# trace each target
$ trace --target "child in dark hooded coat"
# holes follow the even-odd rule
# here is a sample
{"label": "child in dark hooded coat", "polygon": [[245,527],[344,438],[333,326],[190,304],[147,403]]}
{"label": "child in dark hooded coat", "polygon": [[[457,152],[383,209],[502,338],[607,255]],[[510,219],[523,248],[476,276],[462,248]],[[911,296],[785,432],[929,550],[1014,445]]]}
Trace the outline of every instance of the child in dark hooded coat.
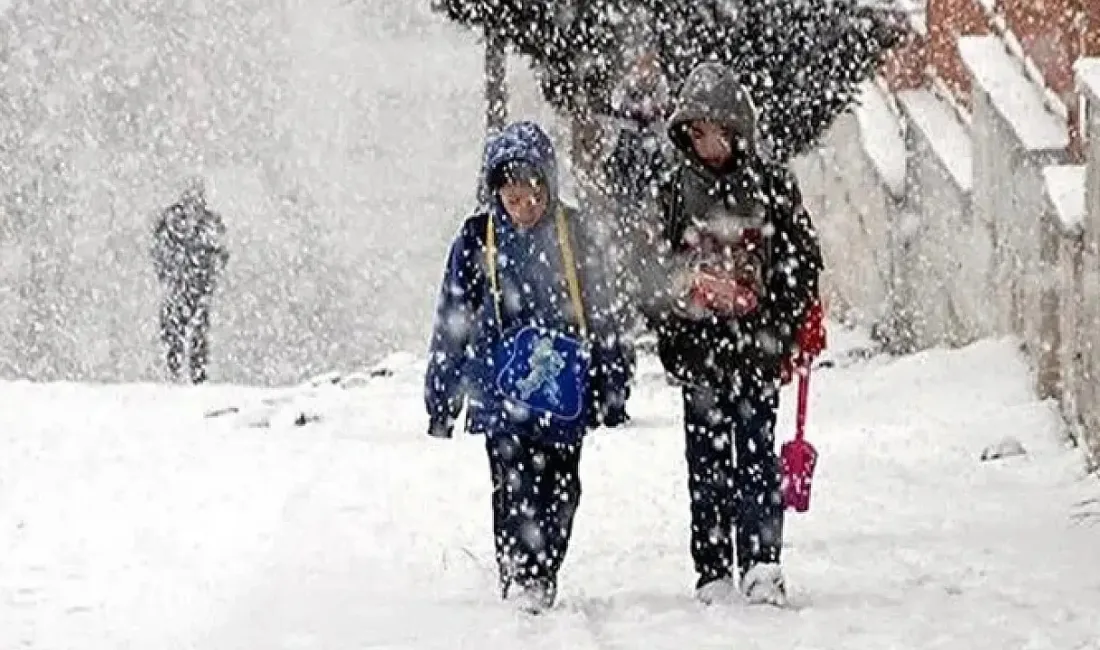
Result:
{"label": "child in dark hooded coat", "polygon": [[811,342],[822,339],[823,332],[808,331],[807,325],[822,327],[815,313],[823,259],[815,231],[793,175],[783,166],[768,160],[758,139],[755,108],[733,71],[716,63],[703,63],[690,74],[680,90],[668,129],[678,155],[660,190],[662,238],[652,257],[661,261],[644,281],[648,289],[644,309],[658,337],[659,354],[666,370],[682,382],[691,518],[691,551],[697,575],[697,597],[708,604],[741,595],[751,602],[781,604],[786,598],[785,579],[780,569],[784,507],[775,441],[779,388],[793,359],[799,367],[812,361]]}
{"label": "child in dark hooded coat", "polygon": [[495,546],[503,597],[535,613],[553,605],[557,591],[557,575],[566,553],[581,492],[579,462],[584,435],[595,425],[617,426],[625,420],[625,365],[617,328],[611,316],[607,262],[577,211],[563,203],[558,194],[556,155],[549,137],[534,122],[514,122],[486,143],[482,174],[486,208],[466,220],[452,245],[439,298],[426,377],[426,404],[432,437],[449,438],[462,407],[466,409],[466,430],[485,436],[493,487],[492,501]]}

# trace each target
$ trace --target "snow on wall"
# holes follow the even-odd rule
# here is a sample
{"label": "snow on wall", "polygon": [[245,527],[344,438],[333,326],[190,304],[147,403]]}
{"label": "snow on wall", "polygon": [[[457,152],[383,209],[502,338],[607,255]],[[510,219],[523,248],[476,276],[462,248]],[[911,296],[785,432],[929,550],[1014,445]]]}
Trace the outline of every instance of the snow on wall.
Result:
{"label": "snow on wall", "polygon": [[1086,211],[1085,206],[1085,184],[1087,168],[1083,165],[1054,165],[1044,168],[1043,172],[1045,180],[1047,197],[1062,228],[1068,232],[1076,232],[1082,227]]}
{"label": "snow on wall", "polygon": [[[1087,212],[1086,199],[1086,178],[1090,171],[1099,171],[1092,163],[1084,165],[1057,165],[1044,168],[1047,197],[1049,204],[1043,255],[1055,275],[1053,286],[1045,288],[1046,304],[1042,315],[1050,320],[1046,326],[1058,333],[1052,350],[1043,356],[1039,364],[1039,372],[1047,374],[1048,384],[1054,385],[1053,396],[1059,397],[1063,413],[1072,425],[1086,425],[1078,430],[1079,435],[1084,431],[1096,431],[1095,425],[1100,421],[1100,414],[1095,406],[1100,395],[1095,378],[1100,370],[1100,358],[1093,349],[1100,344],[1100,309],[1095,298],[1100,288],[1100,259],[1093,248],[1084,244]],[[1100,452],[1100,438],[1091,438],[1094,452]]]}
{"label": "snow on wall", "polygon": [[1080,60],[1074,65],[1079,87],[1086,93],[1092,103],[1100,103],[1100,57],[1091,57]]}
{"label": "snow on wall", "polygon": [[[1075,256],[1080,260],[1074,271],[1062,284],[1073,291],[1064,290],[1063,295],[1077,296],[1077,301],[1065,301],[1076,307],[1068,315],[1064,330],[1063,340],[1072,342],[1069,357],[1074,360],[1073,371],[1066,392],[1074,397],[1074,414],[1079,417],[1085,431],[1100,432],[1100,381],[1100,302],[1096,297],[1100,295],[1100,186],[1100,57],[1080,60],[1076,67],[1079,87],[1088,103],[1088,122],[1085,126],[1087,149],[1085,192],[1086,210],[1082,244]],[[1100,433],[1093,438],[1093,451],[1100,459]]]}
{"label": "snow on wall", "polygon": [[1063,303],[1074,307],[1068,312],[1069,319],[1063,329],[1062,339],[1069,346],[1066,357],[1073,359],[1076,371],[1065,383],[1065,393],[1072,396],[1078,408],[1071,414],[1082,425],[1086,440],[1090,442],[1094,459],[1100,464],[1100,383],[1097,379],[1100,375],[1100,300],[1095,299],[1100,293],[1100,255],[1093,246],[1082,246],[1074,251],[1079,261],[1070,273],[1063,273],[1063,277],[1069,276],[1070,280],[1064,283],[1062,291]]}
{"label": "snow on wall", "polygon": [[973,180],[973,149],[971,135],[965,125],[961,123],[951,107],[936,97],[929,89],[900,91],[897,95],[897,99],[911,126],[918,131],[925,140],[938,160],[942,162],[952,179],[963,192],[971,191]]}
{"label": "snow on wall", "polygon": [[863,148],[890,191],[896,197],[902,197],[905,192],[906,151],[900,118],[889,106],[882,90],[872,82],[864,82],[854,113],[859,123]]}
{"label": "snow on wall", "polygon": [[[892,140],[896,136],[894,121],[880,120],[890,128],[885,138],[871,130],[873,122],[852,116],[841,117],[829,133],[824,146],[797,168],[807,199],[822,206],[818,223],[827,260],[826,280],[831,300],[848,318],[877,328],[898,350],[961,342],[990,330],[989,288],[983,270],[991,252],[991,243],[982,246],[980,235],[989,231],[964,218],[970,214],[970,197],[955,178],[966,174],[966,159],[943,160],[943,146],[934,147],[922,128],[943,126],[934,121],[917,124],[906,117],[905,137],[895,143],[902,151],[892,153],[903,177],[900,185],[908,190],[899,200],[893,195],[874,153],[866,150],[869,142]],[[946,133],[969,141],[961,124]],[[952,143],[955,152],[966,152],[966,146]],[[881,108],[894,117],[883,98]],[[898,101],[904,113],[907,105]]]}
{"label": "snow on wall", "polygon": [[825,283],[833,312],[849,321],[885,331],[898,303],[907,299],[897,288],[892,279],[909,228],[899,200],[905,196],[907,155],[901,118],[890,106],[887,98],[876,84],[867,82],[854,110],[837,120],[819,150],[796,161],[794,166],[821,237],[826,260]]}
{"label": "snow on wall", "polygon": [[1089,164],[1086,181],[1086,204],[1090,211],[1086,218],[1085,238],[1089,247],[1097,248],[1100,243],[1100,57],[1079,60],[1076,66],[1078,85],[1086,102],[1085,122],[1083,126]]}
{"label": "snow on wall", "polygon": [[1023,145],[1030,150],[1063,150],[1068,144],[1068,137],[1063,120],[1046,110],[1041,93],[1027,78],[1021,65],[1008,54],[1002,41],[992,36],[964,36],[958,40],[958,50],[975,83],[983,88]]}
{"label": "snow on wall", "polygon": [[1043,263],[1043,272],[1052,276],[1051,281],[1040,289],[1041,310],[1039,339],[1041,344],[1037,367],[1040,391],[1043,397],[1058,397],[1068,422],[1080,422],[1083,412],[1091,414],[1094,395],[1083,395],[1092,391],[1084,386],[1092,383],[1087,358],[1092,355],[1090,348],[1095,343],[1097,328],[1087,322],[1088,310],[1086,303],[1096,302],[1084,292],[1084,262],[1095,262],[1096,256],[1081,246],[1086,212],[1086,165],[1053,165],[1043,169],[1048,204],[1040,256]]}
{"label": "snow on wall", "polygon": [[821,239],[826,266],[824,282],[834,314],[841,315],[852,322],[873,327],[890,312],[889,303],[892,298],[890,283],[892,247],[889,240],[894,231],[892,205],[894,201],[871,157],[864,151],[860,125],[854,114],[846,114],[839,118],[821,149],[795,161],[794,168]]}
{"label": "snow on wall", "polygon": [[967,37],[960,42],[960,52],[973,77],[973,112],[976,135],[984,149],[983,172],[975,178],[976,203],[995,234],[995,251],[992,274],[1000,306],[1004,331],[1020,333],[1026,345],[1040,345],[1042,287],[1051,284],[1043,276],[1041,249],[1043,221],[1047,214],[1043,167],[1067,161],[1068,132],[1063,121],[1046,111],[1036,88],[1032,86],[996,39],[989,37]]}
{"label": "snow on wall", "polygon": [[908,122],[912,192],[909,203],[922,223],[921,237],[915,242],[907,280],[912,292],[923,296],[919,311],[911,326],[913,337],[922,345],[943,343],[961,344],[994,331],[990,316],[993,312],[985,275],[992,253],[992,244],[987,229],[972,218],[972,139],[967,127],[960,122],[953,109],[928,90],[899,92],[898,101]]}

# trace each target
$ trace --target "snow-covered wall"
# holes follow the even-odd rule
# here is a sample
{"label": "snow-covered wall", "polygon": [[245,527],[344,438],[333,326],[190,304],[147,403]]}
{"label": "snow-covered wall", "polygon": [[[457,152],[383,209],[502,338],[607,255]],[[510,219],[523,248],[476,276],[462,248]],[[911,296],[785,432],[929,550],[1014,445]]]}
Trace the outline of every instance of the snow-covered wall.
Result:
{"label": "snow-covered wall", "polygon": [[[1058,400],[1067,420],[1100,455],[1100,268],[1097,243],[1100,239],[1100,63],[1079,65],[1081,93],[1090,103],[1089,162],[1069,165],[1066,121],[1046,110],[1039,90],[1027,79],[1018,63],[995,37],[963,37],[957,46],[972,83],[971,111],[965,116],[929,89],[902,91],[889,103],[876,96],[856,110],[885,109],[904,125],[899,154],[883,156],[883,148],[896,137],[887,120],[847,117],[837,122],[821,150],[799,162],[797,169],[820,228],[827,259],[831,303],[843,306],[843,314],[877,327],[880,336],[898,350],[962,344],[989,335],[1016,335],[1033,360],[1038,394]],[[868,161],[899,159],[904,163],[904,194],[896,196],[897,183]]]}
{"label": "snow-covered wall", "polygon": [[973,154],[969,134],[952,109],[927,90],[914,90],[897,93],[898,107],[906,122],[906,146],[908,150],[909,206],[918,226],[911,236],[911,248],[915,251],[905,266],[909,274],[907,281],[915,297],[910,328],[915,345],[962,344],[989,333],[991,329],[988,316],[991,312],[985,274],[992,248],[988,227],[972,218],[971,196],[973,184],[972,160]]}
{"label": "snow-covered wall", "polygon": [[1012,59],[999,40],[993,37],[965,37],[960,39],[959,50],[973,77],[972,100],[975,146],[983,150],[979,157],[983,172],[975,186],[977,215],[991,226],[995,244],[992,268],[992,290],[996,292],[1001,330],[1019,333],[1035,354],[1039,354],[1041,319],[1041,293],[1049,283],[1040,256],[1046,207],[1043,170],[1045,166],[1065,161],[1069,139],[1065,121],[1046,111],[1041,96],[1024,74],[1020,64]]}
{"label": "snow-covered wall", "polygon": [[[1063,340],[1071,342],[1064,351],[1063,363],[1073,369],[1066,390],[1072,401],[1070,415],[1082,425],[1085,439],[1091,442],[1094,458],[1100,458],[1100,298],[1100,180],[1100,57],[1080,61],[1078,67],[1078,86],[1088,107],[1085,128],[1088,143],[1086,164],[1082,171],[1084,184],[1083,203],[1069,206],[1069,211],[1077,211],[1081,219],[1081,244],[1062,254],[1074,262],[1070,272],[1063,271],[1062,291],[1064,295],[1071,293],[1078,299],[1066,302],[1073,305],[1063,322]],[[1070,193],[1068,200],[1073,201],[1078,195]],[[1076,192],[1072,184],[1067,191]]]}
{"label": "snow-covered wall", "polygon": [[877,111],[876,115],[860,115],[865,109],[839,118],[825,144],[814,152],[795,161],[794,170],[799,177],[805,200],[815,217],[825,254],[828,270],[825,279],[827,300],[835,317],[878,328],[893,314],[892,305],[897,299],[893,282],[893,268],[898,248],[894,240],[905,228],[898,198],[904,195],[904,150],[901,143],[900,124],[876,96],[867,111]]}
{"label": "snow-covered wall", "polygon": [[[887,313],[890,296],[890,246],[887,240],[890,230],[882,216],[888,210],[889,196],[867,158],[863,156],[857,139],[837,138],[837,142],[852,145],[848,150],[823,150],[796,162],[796,170],[801,177],[806,202],[814,212],[830,270],[826,279],[828,300],[833,313],[856,322],[876,322]],[[848,183],[838,182],[840,173],[865,177],[868,191],[856,201],[847,193]],[[843,134],[858,129],[854,119],[845,116],[835,127]],[[847,160],[847,165],[838,164],[838,160]]]}
{"label": "snow-covered wall", "polygon": [[1100,57],[1079,60],[1077,64],[1078,85],[1081,95],[1087,104],[1085,132],[1090,168],[1086,183],[1087,207],[1089,211],[1087,232],[1088,242],[1091,248],[1100,249]]}

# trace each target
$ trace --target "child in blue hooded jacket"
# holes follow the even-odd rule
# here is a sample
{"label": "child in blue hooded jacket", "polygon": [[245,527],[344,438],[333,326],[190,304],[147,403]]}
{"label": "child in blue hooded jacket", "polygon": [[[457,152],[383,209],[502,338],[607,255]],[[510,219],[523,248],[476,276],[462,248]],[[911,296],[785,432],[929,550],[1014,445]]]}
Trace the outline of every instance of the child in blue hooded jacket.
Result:
{"label": "child in blue hooded jacket", "polygon": [[563,203],[558,194],[556,155],[548,135],[533,122],[517,122],[486,142],[482,173],[485,208],[466,220],[451,247],[437,309],[426,376],[426,406],[430,419],[429,436],[448,439],[464,405],[467,431],[485,435],[493,486],[492,502],[496,553],[503,597],[534,613],[553,605],[557,590],[557,574],[566,553],[581,492],[579,463],[583,437],[590,427],[619,425],[625,420],[626,366],[610,306],[608,263],[577,211]]}

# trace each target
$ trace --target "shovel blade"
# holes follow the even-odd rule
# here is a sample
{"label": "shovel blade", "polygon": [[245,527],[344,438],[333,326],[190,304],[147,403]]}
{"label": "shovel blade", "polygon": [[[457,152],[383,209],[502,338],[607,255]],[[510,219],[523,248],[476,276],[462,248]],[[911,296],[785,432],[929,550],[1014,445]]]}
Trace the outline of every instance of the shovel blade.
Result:
{"label": "shovel blade", "polygon": [[813,477],[819,455],[813,445],[803,439],[796,439],[783,444],[781,451],[782,485],[785,506],[798,512],[805,512],[809,509]]}

